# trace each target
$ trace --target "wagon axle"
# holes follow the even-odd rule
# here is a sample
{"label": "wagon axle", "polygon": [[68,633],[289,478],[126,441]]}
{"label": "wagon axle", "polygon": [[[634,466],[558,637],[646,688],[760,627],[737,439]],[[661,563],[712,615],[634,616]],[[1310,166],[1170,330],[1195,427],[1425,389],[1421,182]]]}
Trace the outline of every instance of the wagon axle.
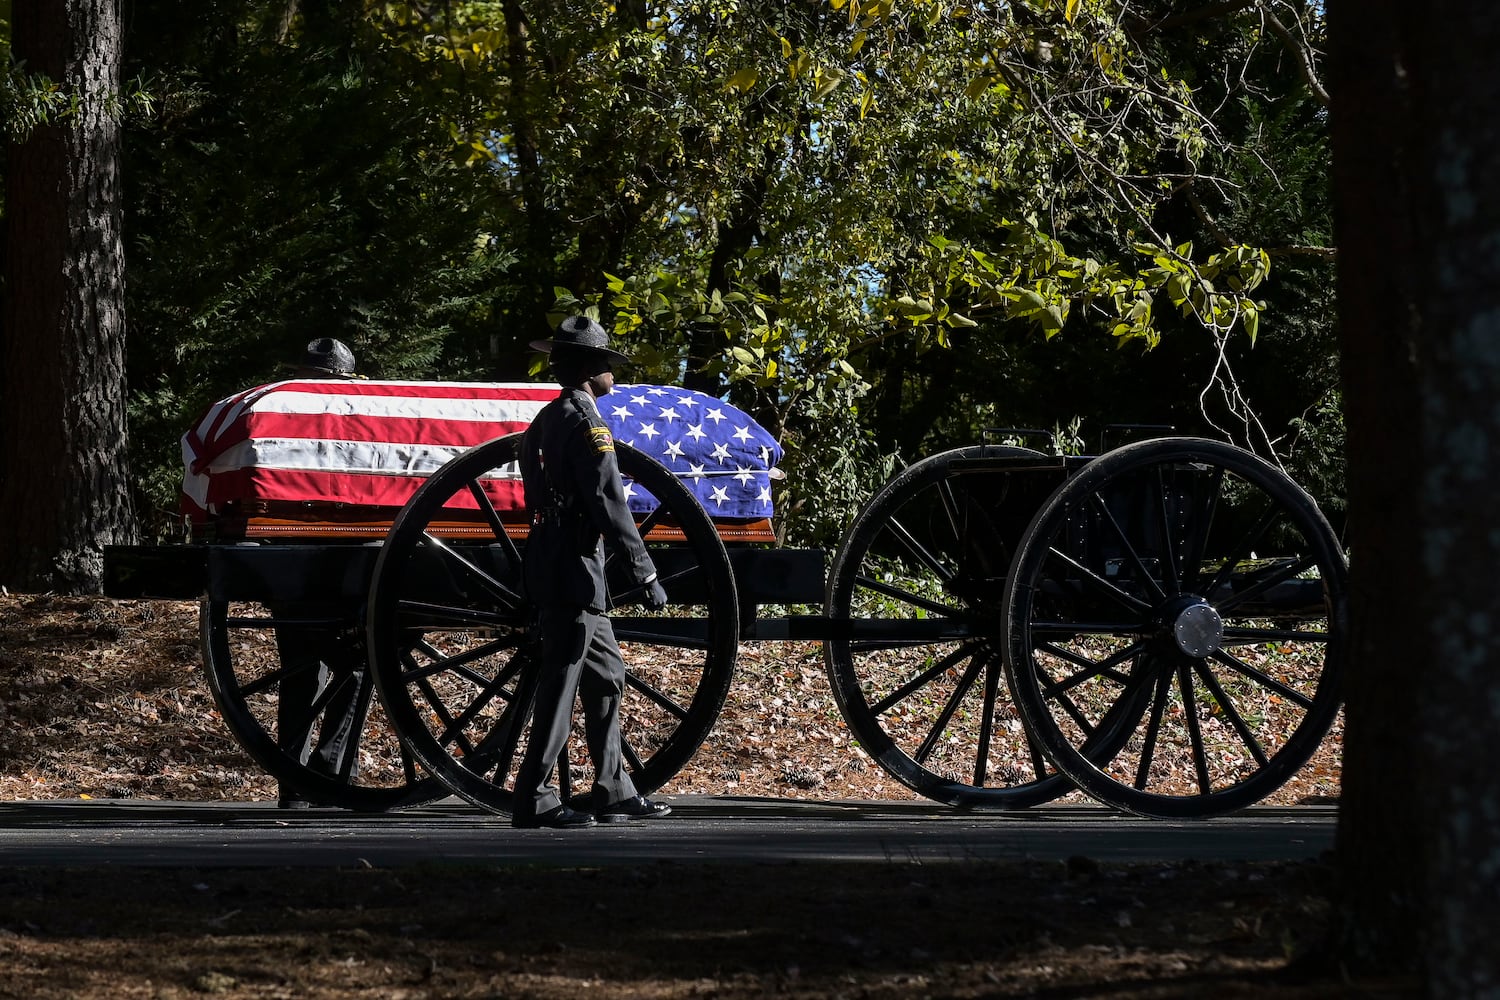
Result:
{"label": "wagon axle", "polygon": [[1224,623],[1222,618],[1210,603],[1198,596],[1182,596],[1168,602],[1162,619],[1165,633],[1171,640],[1176,650],[1190,659],[1203,659],[1218,651],[1224,638]]}

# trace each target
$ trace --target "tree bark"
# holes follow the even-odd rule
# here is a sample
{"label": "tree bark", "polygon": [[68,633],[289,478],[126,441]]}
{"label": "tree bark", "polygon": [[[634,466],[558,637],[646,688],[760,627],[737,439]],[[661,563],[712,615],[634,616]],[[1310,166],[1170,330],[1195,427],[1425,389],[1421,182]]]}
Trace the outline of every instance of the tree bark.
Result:
{"label": "tree bark", "polygon": [[0,583],[14,590],[92,592],[101,588],[104,545],[134,539],[126,453],[126,402],[118,108],[121,37],[119,0],[14,0],[12,30],[14,54],[32,74],[43,74],[77,99],[75,109],[36,129],[9,150],[6,180],[6,297],[0,335],[0,556]]}
{"label": "tree bark", "polygon": [[1500,528],[1500,315],[1500,198],[1493,189],[1500,174],[1500,75],[1492,56],[1500,40],[1500,9],[1445,0],[1417,7],[1394,0],[1334,0],[1328,4],[1334,68],[1333,156],[1339,254],[1339,315],[1348,429],[1352,647],[1339,836],[1338,951],[1351,972],[1419,974],[1427,996],[1493,996],[1500,982],[1500,774],[1492,750],[1500,723]]}

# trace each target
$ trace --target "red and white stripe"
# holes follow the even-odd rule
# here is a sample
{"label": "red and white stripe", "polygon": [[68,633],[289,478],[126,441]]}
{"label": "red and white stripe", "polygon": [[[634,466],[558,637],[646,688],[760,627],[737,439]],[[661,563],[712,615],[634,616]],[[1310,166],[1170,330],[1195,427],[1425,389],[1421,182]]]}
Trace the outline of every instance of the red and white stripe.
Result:
{"label": "red and white stripe", "polygon": [[[182,439],[184,468],[183,499],[185,512],[196,519],[207,518],[235,500],[332,501],[361,506],[401,507],[427,477],[450,459],[476,445],[525,428],[541,408],[558,394],[558,387],[526,383],[459,383],[345,380],[282,381],[240,393],[212,405]],[[482,484],[498,509],[520,509],[523,505],[518,469],[496,469]],[[454,505],[475,505],[466,494],[455,498]]]}

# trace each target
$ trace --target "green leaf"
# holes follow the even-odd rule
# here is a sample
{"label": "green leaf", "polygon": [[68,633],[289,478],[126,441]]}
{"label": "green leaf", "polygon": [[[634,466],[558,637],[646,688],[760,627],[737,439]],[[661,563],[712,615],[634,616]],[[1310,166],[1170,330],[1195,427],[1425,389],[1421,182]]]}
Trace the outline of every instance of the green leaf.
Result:
{"label": "green leaf", "polygon": [[1024,315],[1039,311],[1045,308],[1047,304],[1045,298],[1039,293],[1031,289],[1017,289],[1017,303],[1019,307],[1019,314]]}
{"label": "green leaf", "polygon": [[789,61],[789,72],[792,79],[797,80],[806,73],[811,64],[811,57],[806,49],[799,49],[794,57]]}
{"label": "green leaf", "polygon": [[739,70],[726,81],[723,88],[725,91],[748,92],[754,88],[759,78],[759,70],[754,67],[746,67]]}
{"label": "green leaf", "polygon": [[845,75],[843,71],[835,67],[827,67],[818,69],[815,75],[815,87],[814,98],[820,100],[828,96],[841,84]]}
{"label": "green leaf", "polygon": [[1169,300],[1175,305],[1181,306],[1189,298],[1188,279],[1186,274],[1178,273],[1173,275],[1167,280],[1166,289]]}

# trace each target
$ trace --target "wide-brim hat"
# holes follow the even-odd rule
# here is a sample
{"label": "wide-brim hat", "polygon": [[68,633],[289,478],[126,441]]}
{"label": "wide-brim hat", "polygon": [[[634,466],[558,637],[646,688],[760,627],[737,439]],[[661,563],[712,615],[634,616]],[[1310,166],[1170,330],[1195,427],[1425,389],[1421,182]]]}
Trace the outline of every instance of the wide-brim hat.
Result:
{"label": "wide-brim hat", "polygon": [[530,342],[531,349],[550,354],[556,349],[566,353],[592,352],[618,364],[629,363],[630,357],[609,347],[607,333],[597,322],[585,316],[569,316],[560,323],[553,338],[546,340],[535,340]]}
{"label": "wide-brim hat", "polygon": [[299,363],[283,363],[279,366],[284,370],[301,371],[309,371],[336,377],[355,378],[356,361],[352,351],[341,341],[328,337],[314,339],[308,343],[303,360]]}

